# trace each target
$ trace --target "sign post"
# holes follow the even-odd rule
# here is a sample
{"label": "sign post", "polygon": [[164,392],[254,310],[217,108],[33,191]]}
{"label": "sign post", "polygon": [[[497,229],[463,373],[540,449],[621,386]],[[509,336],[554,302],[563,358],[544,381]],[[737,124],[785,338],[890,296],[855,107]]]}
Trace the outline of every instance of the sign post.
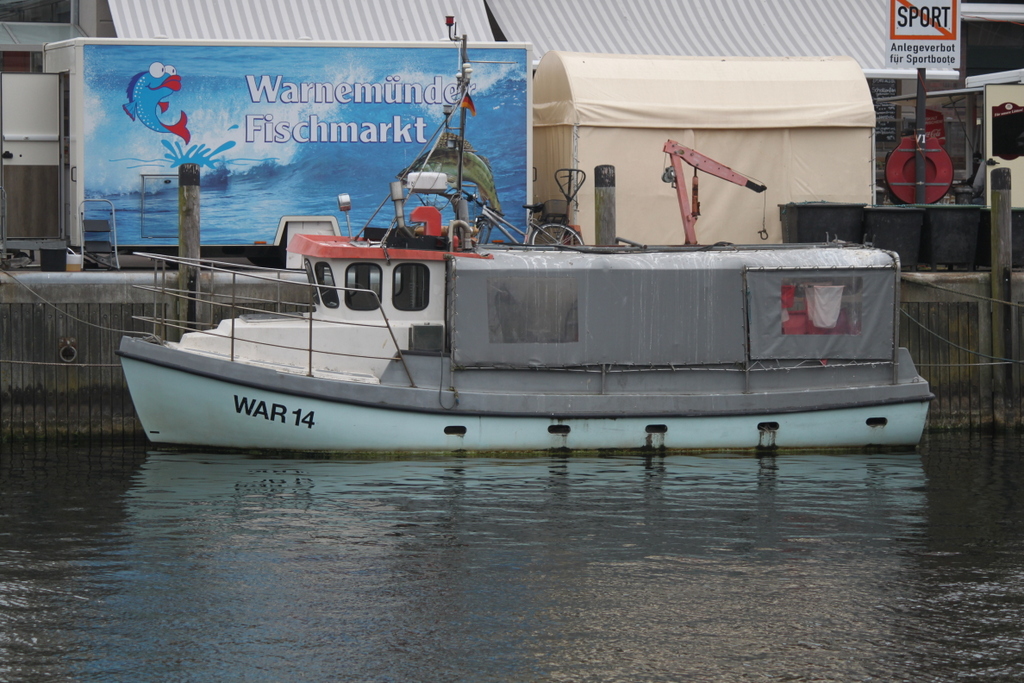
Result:
{"label": "sign post", "polygon": [[953,69],[960,68],[960,30],[959,0],[889,0],[889,33],[887,57],[887,64],[890,68],[903,69],[917,68],[916,131],[916,180],[915,201],[920,204],[925,202],[925,170],[924,146],[926,142],[925,85],[927,67]]}

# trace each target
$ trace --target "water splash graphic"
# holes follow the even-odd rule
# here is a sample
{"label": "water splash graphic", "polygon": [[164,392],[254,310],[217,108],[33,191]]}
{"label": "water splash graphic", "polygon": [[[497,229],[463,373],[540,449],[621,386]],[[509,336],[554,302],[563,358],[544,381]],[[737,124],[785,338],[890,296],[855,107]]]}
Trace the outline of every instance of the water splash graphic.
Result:
{"label": "water splash graphic", "polygon": [[204,144],[194,145],[186,149],[178,142],[173,143],[162,139],[161,144],[170,152],[163,157],[171,162],[170,167],[175,168],[186,163],[192,163],[211,168],[215,168],[217,162],[212,158],[218,154],[234,147],[237,142],[229,141],[224,143],[215,149],[210,149]]}

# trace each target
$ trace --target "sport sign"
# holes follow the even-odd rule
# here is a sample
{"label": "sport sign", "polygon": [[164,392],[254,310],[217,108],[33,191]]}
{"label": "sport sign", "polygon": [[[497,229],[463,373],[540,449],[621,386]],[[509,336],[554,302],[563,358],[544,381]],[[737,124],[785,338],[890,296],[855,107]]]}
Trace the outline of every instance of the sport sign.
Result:
{"label": "sport sign", "polygon": [[960,31],[959,0],[889,0],[889,35],[887,57],[887,66],[891,68],[941,68],[954,69],[960,67]]}

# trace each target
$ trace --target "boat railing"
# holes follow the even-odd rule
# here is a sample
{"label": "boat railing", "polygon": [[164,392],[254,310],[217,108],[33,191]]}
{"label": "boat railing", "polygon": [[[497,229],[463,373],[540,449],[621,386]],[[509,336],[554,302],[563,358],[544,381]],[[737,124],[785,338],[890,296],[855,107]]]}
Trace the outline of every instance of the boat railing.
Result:
{"label": "boat railing", "polygon": [[[377,294],[371,290],[311,284],[303,271],[267,268],[205,259],[194,259],[159,254],[135,253],[154,261],[153,284],[135,284],[134,288],[153,293],[153,316],[137,315],[133,318],[152,326],[152,335],[160,340],[175,341],[186,333],[199,333],[229,340],[229,360],[236,361],[236,342],[289,351],[303,350],[306,356],[305,373],[311,377],[315,369],[314,354],[331,357],[345,357],[385,361],[400,360],[411,384],[415,386],[393,329]],[[314,347],[314,330],[316,325],[330,325],[385,329],[394,347],[394,355],[369,355]],[[293,319],[307,324],[308,336],[304,347],[236,336],[235,322],[245,315]],[[372,295],[376,300],[380,321],[339,320],[316,315],[318,292],[326,288]],[[194,269],[194,287],[182,282],[181,272]],[[231,320],[228,334],[218,331],[223,320]]]}

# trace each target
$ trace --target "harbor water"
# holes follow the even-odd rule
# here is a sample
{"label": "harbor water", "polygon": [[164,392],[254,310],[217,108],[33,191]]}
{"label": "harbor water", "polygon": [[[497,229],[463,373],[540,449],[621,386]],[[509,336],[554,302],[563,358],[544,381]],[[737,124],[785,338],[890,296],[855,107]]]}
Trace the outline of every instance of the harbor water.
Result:
{"label": "harbor water", "polygon": [[163,452],[137,447],[0,451],[0,681],[1020,681],[1024,675],[1024,437],[931,436],[916,453],[811,454],[762,456],[724,454],[491,457],[322,458]]}

